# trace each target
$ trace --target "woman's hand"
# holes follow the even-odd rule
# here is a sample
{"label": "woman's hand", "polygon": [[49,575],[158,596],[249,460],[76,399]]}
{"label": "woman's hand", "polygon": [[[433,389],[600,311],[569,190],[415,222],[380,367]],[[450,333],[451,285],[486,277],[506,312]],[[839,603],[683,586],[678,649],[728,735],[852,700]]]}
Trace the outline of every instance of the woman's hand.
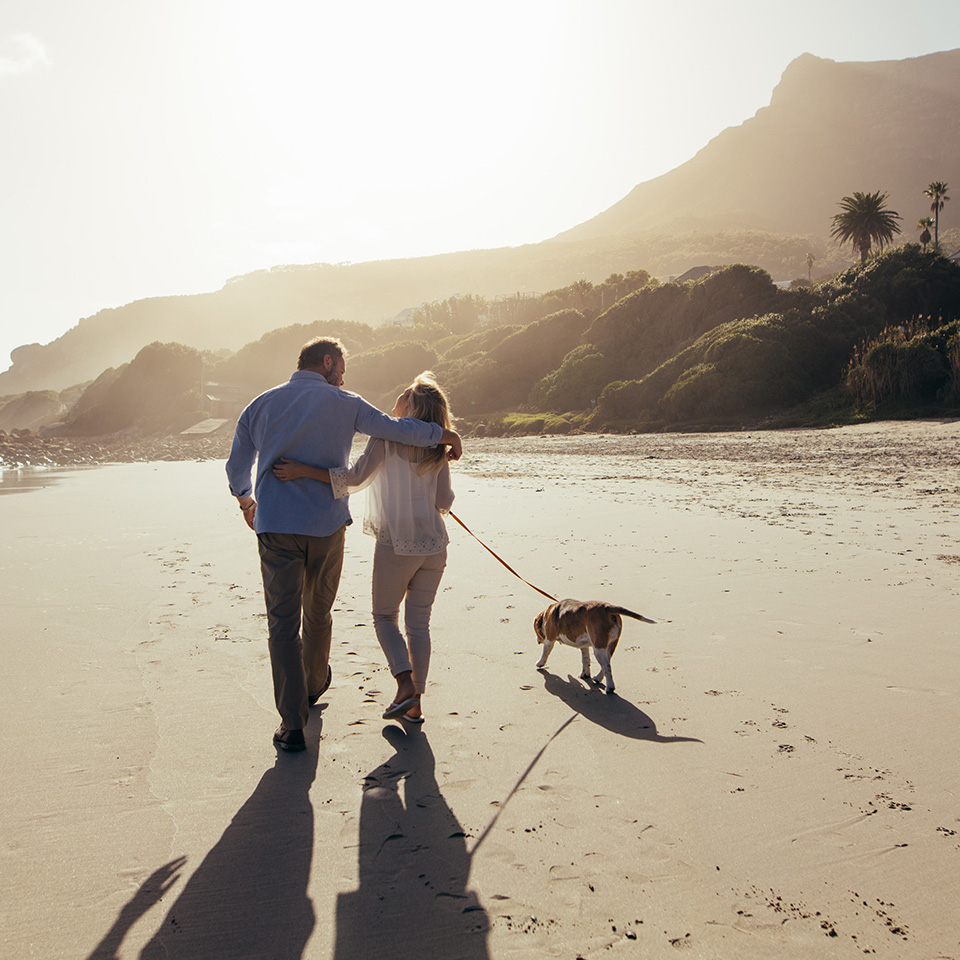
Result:
{"label": "woman's hand", "polygon": [[297,479],[307,475],[307,466],[297,461],[284,458],[280,458],[272,467],[272,471],[275,476],[282,481],[287,481]]}
{"label": "woman's hand", "polygon": [[438,444],[446,444],[449,448],[446,455],[448,460],[458,460],[462,456],[463,450],[461,437],[454,431],[448,429],[444,429]]}

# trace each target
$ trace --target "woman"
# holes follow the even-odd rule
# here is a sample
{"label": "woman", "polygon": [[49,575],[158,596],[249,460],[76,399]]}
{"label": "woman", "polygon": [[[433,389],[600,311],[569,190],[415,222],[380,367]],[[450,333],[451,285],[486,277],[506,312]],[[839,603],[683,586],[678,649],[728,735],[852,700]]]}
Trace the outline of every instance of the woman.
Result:
{"label": "woman", "polygon": [[[431,653],[429,625],[432,608],[446,562],[448,536],[441,516],[451,509],[454,498],[445,448],[422,449],[372,438],[361,456],[351,467],[324,469],[281,458],[272,471],[283,482],[306,478],[330,483],[336,499],[369,487],[363,531],[376,538],[372,589],[375,632],[397,683],[396,697],[383,714],[384,719],[402,718],[414,723],[423,723],[422,701]],[[397,417],[412,417],[450,429],[449,403],[430,370],[419,375],[397,399],[392,414]],[[405,641],[398,626],[400,603],[404,604]]]}

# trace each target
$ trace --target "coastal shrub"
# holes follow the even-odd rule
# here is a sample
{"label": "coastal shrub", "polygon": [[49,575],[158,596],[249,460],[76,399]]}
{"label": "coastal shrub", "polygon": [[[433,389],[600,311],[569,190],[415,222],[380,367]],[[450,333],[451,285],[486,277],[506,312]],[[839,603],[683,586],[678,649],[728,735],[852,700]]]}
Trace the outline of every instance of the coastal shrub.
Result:
{"label": "coastal shrub", "polygon": [[341,340],[348,352],[348,367],[352,355],[367,348],[373,342],[373,330],[365,324],[334,320],[292,325],[270,331],[256,341],[246,344],[234,354],[215,365],[208,366],[207,381],[241,386],[249,398],[287,380],[296,369],[300,350],[304,343],[317,337],[333,337]]}
{"label": "coastal shrub", "polygon": [[682,326],[683,312],[687,303],[687,290],[680,284],[663,284],[642,288],[623,298],[595,319],[584,335],[585,342],[592,343],[608,361],[611,378],[639,377],[648,372],[677,350],[678,342],[677,330]]}
{"label": "coastal shrub", "polygon": [[741,264],[731,264],[690,284],[687,320],[690,335],[697,335],[704,330],[704,321],[709,320],[711,327],[727,321],[756,315],[772,309],[782,293],[776,286],[767,272],[758,267]]}
{"label": "coastal shrub", "polygon": [[801,309],[790,309],[783,313],[766,315],[760,319],[768,328],[772,337],[782,344],[787,352],[786,362],[791,372],[810,382],[811,387],[828,387],[837,383],[849,355],[849,346],[847,341],[821,329],[813,323],[809,312]]}
{"label": "coastal shrub", "polygon": [[662,394],[660,390],[651,387],[650,381],[653,374],[641,381],[613,381],[604,388],[598,401],[596,417],[596,422],[601,423],[647,419],[654,419],[656,415],[656,407]]}
{"label": "coastal shrub", "polygon": [[679,423],[690,421],[715,422],[747,414],[758,414],[769,409],[781,409],[804,398],[806,394],[803,383],[794,377],[743,379],[724,372],[713,365],[705,364],[690,369],[667,391],[659,405],[659,411],[668,422]]}
{"label": "coastal shrub", "polygon": [[445,339],[441,345],[437,345],[437,352],[444,362],[452,362],[476,355],[486,354],[513,333],[521,329],[520,325],[505,325],[501,326],[491,327],[467,336],[457,336],[451,344]]}
{"label": "coastal shrub", "polygon": [[813,382],[823,385],[834,384],[840,381],[849,358],[851,347],[857,338],[858,324],[843,307],[835,304],[818,305],[807,313],[784,314],[785,321],[802,333],[796,344],[801,351],[796,362],[805,366]]}
{"label": "coastal shrub", "polygon": [[844,383],[830,389],[819,392],[784,411],[776,412],[764,417],[765,426],[772,429],[789,429],[833,427],[863,422],[866,418],[856,410],[849,390]]}
{"label": "coastal shrub", "polygon": [[[950,381],[945,392],[945,399],[949,402],[955,404],[960,403],[960,329],[957,329],[948,339],[945,352],[946,358],[950,373]],[[960,324],[954,326],[960,328]]]}
{"label": "coastal shrub", "polygon": [[434,343],[448,336],[449,332],[446,327],[438,323],[430,322],[421,322],[413,325],[394,323],[387,323],[382,325],[375,330],[373,344],[365,349],[381,346],[387,346],[407,341],[418,341]]}
{"label": "coastal shrub", "polygon": [[558,366],[569,351],[582,341],[587,324],[584,314],[575,309],[566,309],[550,315],[521,328],[508,336],[490,351],[491,358],[509,367],[519,375],[527,377],[536,372],[541,376]]}
{"label": "coastal shrub", "polygon": [[376,398],[381,405],[389,404],[388,409],[392,409],[397,394],[410,383],[418,373],[436,366],[437,356],[423,341],[401,341],[381,345],[348,357],[344,388],[370,398]]}
{"label": "coastal shrub", "polygon": [[[601,395],[592,426],[631,418],[644,422],[706,422],[774,412],[807,400],[818,391],[829,390],[845,380],[861,404],[941,402],[958,391],[950,360],[949,336],[938,328],[939,318],[960,316],[960,266],[910,248],[893,251],[843,273],[835,283],[819,285],[824,294],[801,291],[773,300],[787,309],[716,325],[641,378],[609,384]],[[880,335],[892,314],[898,323],[888,327],[914,330],[898,344],[888,343],[889,335]],[[625,326],[625,317],[599,318],[589,336],[615,325]],[[746,277],[760,297],[764,294],[763,277]],[[851,353],[859,340],[866,345],[850,368]]]}
{"label": "coastal shrub", "polygon": [[718,330],[719,335],[714,338],[708,336],[703,354],[706,360],[731,374],[745,378],[762,376],[779,372],[789,365],[789,357],[781,338],[783,331],[774,324],[757,320],[726,325]]}
{"label": "coastal shrub", "polygon": [[843,271],[832,283],[822,285],[826,301],[844,305],[864,327],[863,335],[876,336],[885,327],[918,319],[931,330],[960,317],[960,265],[933,251],[924,252],[917,244],[907,244]]}
{"label": "coastal shrub", "polygon": [[580,424],[575,417],[552,414],[533,414],[511,413],[489,418],[484,425],[484,434],[490,436],[515,436],[535,434],[559,435],[569,433]]}
{"label": "coastal shrub", "polygon": [[455,349],[456,345],[465,338],[461,335],[455,334],[449,334],[432,343],[432,348],[438,357],[442,357],[449,351]]}
{"label": "coastal shrub", "polygon": [[623,299],[597,318],[586,333],[586,340],[594,344],[608,360],[610,376],[622,379],[643,377],[696,341],[702,335],[727,322],[764,313],[779,305],[786,309],[796,303],[808,303],[811,295],[780,291],[764,270],[739,264],[732,264],[696,281],[684,284],[672,283],[641,289]]}
{"label": "coastal shrub", "polygon": [[658,405],[666,417],[673,421],[683,421],[695,417],[709,405],[729,406],[729,400],[727,396],[729,389],[728,379],[718,372],[715,365],[710,363],[701,363],[685,370],[678,380],[667,390]]}
{"label": "coastal shrub", "polygon": [[582,344],[569,352],[559,367],[535,384],[530,395],[531,404],[542,410],[557,411],[586,409],[595,405],[597,399],[610,378],[611,365],[593,344]]}
{"label": "coastal shrub", "polygon": [[579,309],[590,316],[594,316],[641,287],[656,287],[660,282],[646,270],[629,270],[626,274],[612,273],[603,282],[595,284],[582,279],[562,288],[547,291],[539,300],[551,312],[569,308]]}
{"label": "coastal shrub", "polygon": [[438,376],[447,389],[455,408],[464,416],[468,416],[516,407],[524,403],[536,383],[560,365],[567,353],[582,341],[587,321],[579,310],[562,310],[515,330],[484,354],[465,359],[461,364],[438,364]]}
{"label": "coastal shrub", "polygon": [[[415,373],[431,367],[449,392],[456,412],[475,423],[499,411],[520,410],[543,419],[543,431],[554,414],[577,409],[594,426],[734,421],[745,416],[767,416],[845,384],[862,405],[960,403],[960,344],[947,327],[960,319],[960,265],[910,243],[844,271],[834,279],[788,291],[778,289],[763,269],[732,263],[694,282],[657,284],[641,271],[611,275],[601,284],[578,281],[547,296],[519,295],[487,304],[488,312],[532,322],[449,333],[441,322],[429,339],[421,336],[428,326],[391,325],[388,329],[338,321],[294,324],[274,331],[214,364],[209,353],[203,376],[206,383],[237,387],[251,396],[289,377],[301,344],[316,335],[339,335],[349,349],[346,386],[387,407]],[[69,415],[72,430],[99,433],[192,417],[200,411],[199,375],[192,372],[182,385],[171,369],[159,377],[169,384],[170,396],[156,398],[153,412],[142,408],[129,384],[139,376],[147,393],[155,388],[148,371],[140,365],[132,375],[126,366],[107,371],[84,389]],[[548,302],[584,305],[542,316]],[[900,328],[911,332],[896,343],[884,332]],[[794,275],[811,246],[805,241],[803,253],[788,275]],[[453,309],[449,300],[423,316]],[[718,259],[697,254],[690,262],[711,263]],[[157,355],[153,364],[159,372],[167,361]]]}
{"label": "coastal shrub", "polygon": [[891,405],[905,404],[923,404],[954,397],[956,392],[956,376],[955,359],[959,323],[955,322],[930,332],[917,325],[903,325],[887,329],[874,339],[860,344],[855,349],[846,374],[846,383],[851,390],[858,406],[882,409]]}
{"label": "coastal shrub", "polygon": [[725,324],[701,338],[691,355],[703,359],[684,370],[663,396],[658,408],[665,418],[676,421],[736,416],[771,406],[779,407],[795,402],[809,392],[806,378],[795,366],[789,346],[790,332],[771,317]]}
{"label": "coastal shrub", "polygon": [[601,395],[595,423],[632,417],[644,421],[665,421],[676,423],[693,420],[708,422],[758,411],[767,406],[781,407],[801,400],[812,391],[812,382],[805,369],[796,363],[796,353],[812,353],[816,351],[817,331],[797,314],[785,317],[775,313],[763,317],[745,319],[722,324],[702,336],[693,344],[638,381],[608,385]]}
{"label": "coastal shrub", "polygon": [[480,372],[488,361],[486,352],[477,352],[467,357],[451,361],[440,359],[434,368],[437,379],[447,394],[453,408],[458,416],[471,416],[478,410],[490,410],[485,404],[476,402],[476,398],[483,395],[483,384]]}
{"label": "coastal shrub", "polygon": [[454,409],[460,415],[471,415],[496,409],[490,405],[491,387],[486,381],[486,373],[491,364],[489,352],[522,327],[515,325],[488,328],[465,337],[459,337],[440,354],[434,370],[440,383],[446,391]]}

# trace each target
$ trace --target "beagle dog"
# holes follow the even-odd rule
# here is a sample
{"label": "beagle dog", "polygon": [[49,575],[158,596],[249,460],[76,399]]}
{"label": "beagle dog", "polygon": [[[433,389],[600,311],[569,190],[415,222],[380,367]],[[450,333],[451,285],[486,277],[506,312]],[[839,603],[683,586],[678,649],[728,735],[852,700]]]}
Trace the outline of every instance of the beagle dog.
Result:
{"label": "beagle dog", "polygon": [[603,677],[605,693],[611,694],[615,689],[610,662],[622,630],[622,616],[627,616],[645,623],[656,622],[632,611],[600,601],[581,601],[565,599],[549,606],[535,617],[534,627],[539,643],[543,644],[543,653],[536,665],[538,669],[544,668],[553,646],[557,642],[580,648],[582,656],[581,679],[590,679],[590,650],[592,649],[601,669],[593,680],[598,683]]}

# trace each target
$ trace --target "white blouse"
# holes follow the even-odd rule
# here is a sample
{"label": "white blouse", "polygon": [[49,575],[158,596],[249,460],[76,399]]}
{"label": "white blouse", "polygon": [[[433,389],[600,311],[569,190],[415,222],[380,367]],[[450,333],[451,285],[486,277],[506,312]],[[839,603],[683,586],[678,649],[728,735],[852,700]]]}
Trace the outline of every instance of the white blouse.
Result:
{"label": "white blouse", "polygon": [[441,515],[449,512],[454,500],[448,463],[445,458],[439,469],[417,472],[417,467],[427,454],[424,449],[371,437],[364,452],[350,467],[329,469],[334,499],[338,499],[367,488],[366,508],[362,531],[376,538],[378,542],[392,545],[396,555],[421,556],[439,553],[446,547],[449,538]]}

